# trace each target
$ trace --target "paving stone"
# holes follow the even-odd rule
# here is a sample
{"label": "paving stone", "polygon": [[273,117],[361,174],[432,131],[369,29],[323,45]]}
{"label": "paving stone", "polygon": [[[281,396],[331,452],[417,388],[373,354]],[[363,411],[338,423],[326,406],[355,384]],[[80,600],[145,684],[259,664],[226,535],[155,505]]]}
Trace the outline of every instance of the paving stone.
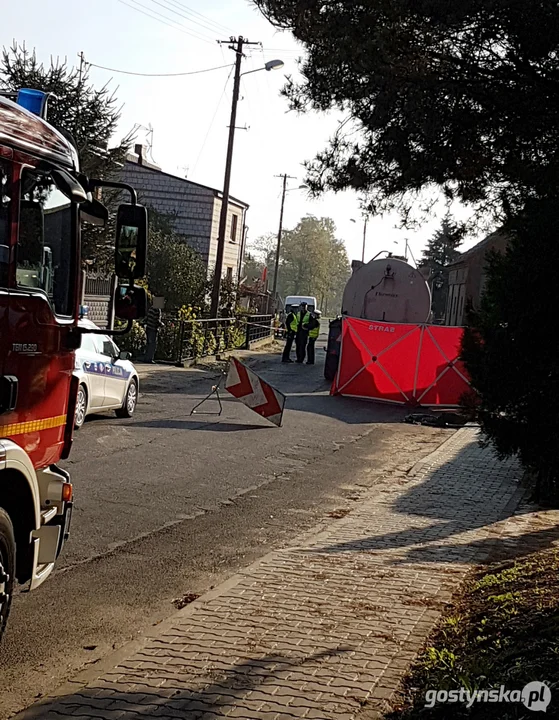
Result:
{"label": "paving stone", "polygon": [[362,483],[370,488],[349,515],[295,547],[279,550],[240,574],[224,591],[177,617],[172,628],[148,640],[142,649],[84,689],[49,706],[44,718],[85,717],[104,720],[173,719],[182,715],[194,720],[217,720],[228,717],[246,720],[353,720],[363,711],[363,720],[385,710],[408,666],[468,570],[494,552],[516,552],[523,536],[537,530],[554,531],[559,541],[559,512],[523,507],[521,516],[505,517],[511,498],[518,497],[519,466],[512,460],[500,462],[490,449],[480,448],[474,428],[460,430],[411,474],[404,468],[372,472]]}

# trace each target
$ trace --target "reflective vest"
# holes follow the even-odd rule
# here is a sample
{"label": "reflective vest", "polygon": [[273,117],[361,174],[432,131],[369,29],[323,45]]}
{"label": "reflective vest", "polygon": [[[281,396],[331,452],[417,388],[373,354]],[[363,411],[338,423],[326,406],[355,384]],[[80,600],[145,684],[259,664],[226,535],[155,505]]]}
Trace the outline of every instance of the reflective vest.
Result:
{"label": "reflective vest", "polygon": [[310,319],[310,312],[306,312],[302,318],[301,316],[302,314],[300,310],[297,314],[296,318],[297,326],[296,330],[300,327],[305,330],[307,330],[308,329],[304,326],[308,324],[308,323]]}
{"label": "reflective vest", "polygon": [[286,319],[286,323],[287,327],[291,332],[296,333],[298,328],[298,318],[296,314],[294,313],[289,313]]}
{"label": "reflective vest", "polygon": [[320,322],[318,318],[315,318],[318,325],[314,328],[309,331],[309,339],[315,339],[315,340],[319,337],[320,331]]}

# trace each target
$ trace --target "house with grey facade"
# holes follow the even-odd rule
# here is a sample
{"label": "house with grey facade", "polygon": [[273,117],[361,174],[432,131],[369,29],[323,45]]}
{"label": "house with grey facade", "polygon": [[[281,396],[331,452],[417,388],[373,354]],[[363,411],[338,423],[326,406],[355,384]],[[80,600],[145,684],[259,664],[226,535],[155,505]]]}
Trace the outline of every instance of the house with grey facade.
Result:
{"label": "house with grey facade", "polygon": [[486,267],[487,253],[491,251],[505,253],[508,242],[508,237],[501,232],[494,232],[468,250],[460,254],[457,260],[447,266],[446,271],[448,275],[448,293],[445,320],[445,325],[462,326],[466,320],[466,310],[470,303],[475,311],[479,308],[486,281]]}
{"label": "house with grey facade", "polygon": [[[130,184],[138,191],[139,202],[168,216],[176,232],[184,238],[185,242],[200,253],[210,274],[215,266],[220,216],[222,204],[222,193],[217,190],[168,173],[146,159],[144,146],[136,145],[134,153],[128,154],[124,165],[119,174],[119,180]],[[227,219],[226,238],[223,263],[223,276],[238,282],[243,259],[246,230],[246,215],[249,205],[230,196]]]}

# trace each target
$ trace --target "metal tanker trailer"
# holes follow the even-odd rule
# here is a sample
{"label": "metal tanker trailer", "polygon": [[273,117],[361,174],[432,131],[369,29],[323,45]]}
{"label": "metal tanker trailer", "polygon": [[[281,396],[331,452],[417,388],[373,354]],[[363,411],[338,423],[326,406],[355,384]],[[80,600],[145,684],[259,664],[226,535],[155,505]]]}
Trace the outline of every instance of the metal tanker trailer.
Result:
{"label": "metal tanker trailer", "polygon": [[[399,323],[410,323],[417,324],[429,322],[431,312],[431,293],[427,282],[419,270],[410,265],[406,259],[388,254],[388,257],[376,258],[365,264],[355,261],[351,264],[353,272],[344,291],[342,305],[342,315],[363,319]],[[341,337],[341,316],[330,323],[330,327],[324,375],[329,381],[333,380],[337,369]]]}

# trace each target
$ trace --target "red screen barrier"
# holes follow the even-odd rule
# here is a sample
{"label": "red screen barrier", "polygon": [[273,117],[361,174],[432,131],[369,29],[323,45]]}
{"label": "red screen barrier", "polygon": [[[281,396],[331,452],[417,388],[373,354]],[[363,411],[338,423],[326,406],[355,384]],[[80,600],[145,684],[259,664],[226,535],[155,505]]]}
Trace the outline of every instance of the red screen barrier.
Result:
{"label": "red screen barrier", "polygon": [[463,328],[445,326],[396,324],[343,317],[342,340],[338,371],[332,387],[332,394],[418,406],[432,406],[457,407],[462,394],[470,389],[470,384],[464,367],[459,357]]}

